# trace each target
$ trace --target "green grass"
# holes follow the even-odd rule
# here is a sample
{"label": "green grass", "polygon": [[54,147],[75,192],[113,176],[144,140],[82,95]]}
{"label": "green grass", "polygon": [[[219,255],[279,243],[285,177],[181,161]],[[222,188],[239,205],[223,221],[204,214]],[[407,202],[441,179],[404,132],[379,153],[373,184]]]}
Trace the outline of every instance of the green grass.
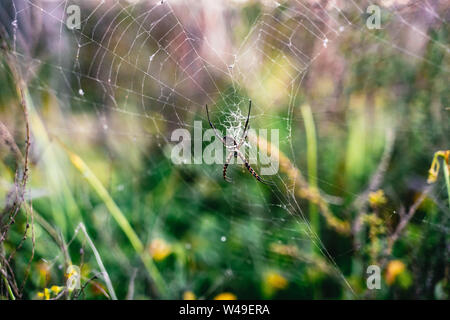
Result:
{"label": "green grass", "polygon": [[[142,82],[131,66],[121,69],[121,85],[131,92],[111,87],[106,95],[97,82],[81,76],[84,97],[78,94],[78,78],[69,76],[72,92],[47,89],[58,83],[61,72],[48,66],[36,66],[25,87],[31,132],[30,171],[26,199],[0,248],[2,257],[14,253],[9,267],[1,263],[0,299],[18,299],[14,285],[20,286],[29,268],[30,274],[23,290],[23,299],[36,299],[38,293],[54,286],[65,286],[67,265],[80,266],[84,289],[61,298],[110,299],[180,299],[188,291],[200,299],[211,299],[223,292],[233,293],[238,299],[280,298],[291,299],[348,299],[363,298],[386,299],[448,299],[450,293],[446,252],[449,245],[450,180],[448,162],[444,152],[449,149],[449,127],[447,58],[439,43],[448,43],[448,27],[443,25],[430,33],[434,41],[426,43],[422,59],[414,60],[383,42],[351,28],[329,44],[336,53],[327,57],[327,68],[319,55],[298,87],[286,87],[283,82],[298,72],[289,56],[279,55],[279,44],[274,42],[260,48],[269,55],[247,80],[231,83],[219,73],[214,75],[220,94],[211,106],[212,114],[221,125],[226,117],[222,112],[237,103],[245,115],[249,97],[253,102],[250,124],[252,129],[280,129],[280,172],[272,178],[276,186],[265,186],[254,180],[242,166],[231,164],[228,170],[233,183],[223,182],[221,164],[175,166],[170,159],[170,133],[180,125],[191,132],[193,121],[200,120],[207,129],[204,92],[196,92],[184,81],[177,89],[196,103],[189,103],[174,94],[168,104],[150,99],[143,104],[140,96],[159,97],[166,93],[153,81],[145,81],[142,96],[130,94]],[[0,75],[0,120],[3,125],[0,137],[0,223],[6,221],[6,209],[14,192],[16,157],[10,150],[25,150],[24,119],[16,93],[16,84],[7,62],[3,59]],[[242,7],[242,20],[237,19],[233,35],[239,43],[265,10],[256,1]],[[366,288],[366,267],[375,263],[382,267],[382,290],[371,291]],[[376,175],[386,147],[386,132],[396,131],[389,159],[380,175]],[[380,177],[376,190],[386,197],[377,203],[366,191],[373,180]],[[92,64],[92,46],[81,47],[80,66]],[[396,281],[387,282],[389,267],[401,265],[405,268]],[[301,45],[313,50],[318,44],[306,34]],[[160,75],[167,82],[177,73],[168,67]],[[382,29],[376,34],[391,43],[389,29]],[[30,227],[32,209],[34,213],[34,247]],[[125,41],[118,44],[117,52],[128,52]],[[427,176],[431,171],[436,175],[432,185],[427,184]],[[399,225],[402,231],[386,252]],[[159,48],[142,48],[143,56]],[[403,227],[402,220],[410,211],[412,215]],[[425,189],[429,194],[418,204]],[[209,78],[200,82],[207,88]]]}

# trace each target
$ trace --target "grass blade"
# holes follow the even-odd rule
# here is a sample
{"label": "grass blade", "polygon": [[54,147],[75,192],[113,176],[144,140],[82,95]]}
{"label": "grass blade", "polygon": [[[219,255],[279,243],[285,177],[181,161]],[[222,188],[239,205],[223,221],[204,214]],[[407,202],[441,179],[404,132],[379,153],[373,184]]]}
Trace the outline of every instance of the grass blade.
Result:
{"label": "grass blade", "polygon": [[[301,111],[305,126],[306,135],[307,143],[307,158],[308,180],[310,187],[317,190],[317,142],[316,131],[313,116],[311,109],[309,105],[306,104],[301,107]],[[314,232],[318,235],[320,231],[320,223],[318,210],[317,205],[310,202],[309,208],[311,223]]]}
{"label": "grass blade", "polygon": [[77,155],[69,150],[63,143],[59,141],[60,144],[68,155],[71,162],[85,178],[97,194],[102,200],[110,213],[129,240],[135,250],[139,255],[151,277],[155,284],[158,291],[162,296],[166,296],[166,285],[160,273],[149,254],[145,250],[144,246],[131,226],[125,216],[100,181],[84,161]]}

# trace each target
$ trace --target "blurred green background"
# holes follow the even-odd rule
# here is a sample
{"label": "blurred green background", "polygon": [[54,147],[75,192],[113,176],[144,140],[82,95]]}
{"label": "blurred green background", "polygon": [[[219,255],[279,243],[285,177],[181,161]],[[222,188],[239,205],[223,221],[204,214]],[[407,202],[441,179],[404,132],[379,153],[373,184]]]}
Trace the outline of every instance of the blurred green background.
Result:
{"label": "blurred green background", "polygon": [[[88,0],[73,2],[81,7],[82,29],[69,31],[65,25],[65,6],[55,2],[8,1],[1,5],[2,46],[0,81],[0,216],[1,298],[48,299],[365,299],[449,299],[450,226],[450,209],[448,173],[449,150],[449,5],[444,1],[380,1],[382,29],[367,29],[366,2],[290,1],[274,5],[266,1],[132,2],[111,0],[103,4]],[[228,172],[234,183],[223,182],[221,164],[174,165],[170,159],[172,130],[182,127],[192,132],[195,119],[208,128],[204,104],[209,103],[213,120],[222,130],[231,110],[240,109],[245,115],[249,97],[253,102],[251,128],[280,129],[280,171],[271,178],[274,187],[258,183],[241,166],[231,165]],[[376,264],[381,270],[381,290],[367,289],[367,266]],[[81,289],[70,290],[67,286],[69,265],[80,267]],[[30,129],[27,184],[21,193],[28,122]]]}

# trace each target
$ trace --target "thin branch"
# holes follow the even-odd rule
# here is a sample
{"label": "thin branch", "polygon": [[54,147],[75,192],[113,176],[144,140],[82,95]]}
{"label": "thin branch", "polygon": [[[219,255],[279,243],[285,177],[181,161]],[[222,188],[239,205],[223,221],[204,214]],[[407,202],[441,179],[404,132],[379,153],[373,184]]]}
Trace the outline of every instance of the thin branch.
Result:
{"label": "thin branch", "polygon": [[[8,225],[14,222],[16,216],[21,208],[22,204],[26,202],[25,196],[28,179],[29,164],[30,140],[31,135],[30,130],[28,105],[27,107],[25,88],[25,82],[19,69],[17,59],[15,55],[11,53],[11,49],[8,42],[8,35],[5,29],[1,25],[0,30],[0,44],[7,63],[11,71],[24,117],[25,127],[25,149],[23,171],[20,183],[17,183],[17,179],[14,181],[21,186],[17,189],[16,199],[7,221],[5,229],[0,237],[0,241],[5,240],[9,229]],[[28,278],[32,260],[34,259],[35,247],[34,221],[31,202],[30,198],[30,207],[32,237],[32,246],[31,255],[26,269],[24,278],[22,282],[21,291],[22,291]],[[27,228],[19,246],[20,247],[27,237],[28,223],[28,215],[29,211],[25,209],[27,224]],[[8,259],[8,261],[12,258],[17,250],[14,250]]]}
{"label": "thin branch", "polygon": [[135,280],[137,273],[137,268],[134,268],[132,274],[130,278],[130,280],[128,288],[128,292],[126,298],[126,300],[132,300],[134,296],[135,286]]}
{"label": "thin branch", "polygon": [[388,237],[388,241],[387,246],[384,252],[384,257],[381,264],[383,268],[386,263],[389,256],[391,255],[393,247],[403,232],[407,225],[413,217],[419,207],[428,195],[432,188],[431,186],[427,186],[421,194],[409,209],[407,213],[403,213],[401,219],[396,228],[394,232]]}
{"label": "thin branch", "polygon": [[354,248],[359,248],[361,244],[357,236],[361,230],[362,226],[362,216],[367,209],[367,200],[370,192],[376,191],[381,185],[390,162],[394,145],[395,139],[395,132],[393,128],[388,128],[386,133],[385,142],[385,147],[380,161],[377,168],[371,178],[368,188],[357,197],[354,202],[353,205],[357,212],[357,216],[355,218],[353,222],[352,229],[352,233],[354,237]]}
{"label": "thin branch", "polygon": [[84,224],[80,223],[77,228],[80,228],[81,230],[84,234],[92,251],[93,251],[94,255],[102,273],[104,280],[109,292],[111,297],[113,300],[117,300],[117,296],[116,295],[109,276],[104,266],[99,253],[90,237],[89,236],[86,229]]}
{"label": "thin branch", "polygon": [[11,287],[7,278],[6,272],[2,269],[2,265],[0,261],[0,273],[2,274],[2,278],[4,282],[7,289],[8,293],[10,296],[11,300],[16,300],[16,299],[13,292],[12,291]]}

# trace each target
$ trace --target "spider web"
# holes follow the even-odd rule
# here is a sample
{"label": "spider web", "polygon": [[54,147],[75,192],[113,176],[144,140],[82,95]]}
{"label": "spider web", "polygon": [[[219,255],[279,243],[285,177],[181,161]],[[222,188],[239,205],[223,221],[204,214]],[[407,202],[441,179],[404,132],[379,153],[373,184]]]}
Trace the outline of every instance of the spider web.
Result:
{"label": "spider web", "polygon": [[[230,14],[239,29],[237,11],[246,1],[229,2],[172,0],[168,1],[14,1],[11,29],[14,39],[14,52],[31,81],[30,88],[36,92],[48,93],[58,101],[64,120],[47,125],[50,134],[63,137],[68,141],[111,137],[126,144],[112,147],[121,149],[136,148],[146,159],[147,171],[130,171],[130,180],[109,186],[124,193],[136,182],[143,182],[173,165],[170,160],[171,132],[179,127],[194,131],[194,120],[202,120],[204,130],[208,128],[204,104],[210,105],[212,121],[223,131],[232,128],[238,137],[246,118],[249,98],[253,103],[250,124],[252,129],[280,129],[279,147],[296,169],[303,173],[304,161],[296,136],[303,121],[298,109],[309,72],[315,72],[315,62],[351,31],[376,40],[380,46],[410,57],[414,63],[435,64],[423,57],[421,51],[398,42],[379,38],[365,26],[365,9],[369,3],[353,1],[262,1],[261,10],[244,21],[251,27],[237,40],[231,31],[234,26],[225,24],[225,16]],[[304,271],[300,266],[318,264],[311,255],[295,253],[293,261],[285,257],[281,259],[268,250],[260,250],[261,245],[291,245],[303,252],[319,251],[330,275],[338,282],[351,298],[354,293],[335,257],[351,254],[351,248],[332,253],[313,229],[302,200],[297,197],[298,184],[284,172],[268,177],[275,185],[267,186],[259,184],[237,166],[230,166],[231,186],[222,181],[220,165],[185,165],[175,167],[185,191],[173,195],[174,199],[187,202],[198,197],[200,182],[212,186],[216,194],[212,198],[228,206],[229,214],[218,211],[204,193],[198,210],[211,212],[227,225],[213,224],[213,240],[210,244],[210,257],[200,257],[202,261],[217,268],[217,283],[198,295],[207,297],[218,288],[227,288],[227,283],[244,280],[260,265],[278,267],[290,281],[301,278]],[[392,1],[396,3],[384,7],[394,18],[395,23],[409,30],[425,41],[438,42],[408,20],[410,11],[423,13],[441,23],[446,22],[436,9],[439,5],[429,1]],[[35,15],[41,19],[49,37],[45,40],[50,51],[40,55],[29,37],[32,27],[26,20]],[[66,29],[65,10],[71,4],[80,4],[82,15],[81,30]],[[193,244],[164,229],[164,223],[160,222],[158,227],[151,227],[154,233],[142,236],[144,241],[152,240],[155,233],[184,244],[194,251]],[[226,266],[212,263],[222,251],[234,257]],[[146,153],[154,148],[166,156],[164,161]],[[199,214],[193,209],[187,208],[183,214],[188,215],[195,221]],[[41,80],[39,74],[44,69],[52,74],[51,80]],[[340,188],[323,179],[318,184],[335,190]],[[445,55],[450,51],[446,44],[438,43]],[[93,113],[96,119],[95,126],[88,126]],[[139,127],[129,126],[131,120],[140,123]],[[170,182],[162,182],[167,191],[171,188]],[[247,143],[252,154],[255,143]],[[168,281],[175,291],[181,289]],[[248,239],[249,232],[258,237]],[[245,243],[245,247],[236,246],[235,243]],[[320,111],[313,110],[313,114],[320,116]]]}

